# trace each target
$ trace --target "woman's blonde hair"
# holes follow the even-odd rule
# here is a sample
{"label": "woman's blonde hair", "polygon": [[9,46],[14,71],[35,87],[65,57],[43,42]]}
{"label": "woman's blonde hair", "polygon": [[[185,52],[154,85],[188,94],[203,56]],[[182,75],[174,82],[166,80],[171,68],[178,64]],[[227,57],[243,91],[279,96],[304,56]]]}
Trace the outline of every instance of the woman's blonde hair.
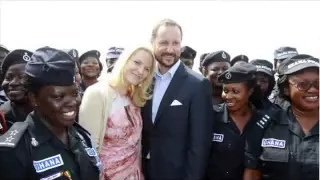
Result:
{"label": "woman's blonde hair", "polygon": [[137,52],[142,51],[149,53],[152,58],[152,65],[149,74],[143,82],[136,86],[132,85],[128,88],[129,95],[135,105],[139,107],[143,107],[145,104],[147,100],[151,99],[151,94],[150,94],[152,79],[153,81],[153,74],[155,70],[156,62],[155,58],[151,49],[145,46],[139,46],[130,50],[126,48],[119,58],[115,64],[114,68],[108,79],[111,86],[115,88],[119,88],[123,87],[124,83],[124,78],[123,76],[125,68],[132,56],[136,54]]}

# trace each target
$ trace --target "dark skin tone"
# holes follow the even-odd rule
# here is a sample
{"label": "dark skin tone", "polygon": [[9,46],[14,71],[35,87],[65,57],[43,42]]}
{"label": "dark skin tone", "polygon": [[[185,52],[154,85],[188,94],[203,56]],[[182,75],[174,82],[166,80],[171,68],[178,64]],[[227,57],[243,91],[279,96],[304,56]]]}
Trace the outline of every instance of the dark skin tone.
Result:
{"label": "dark skin tone", "polygon": [[[288,80],[288,86],[284,90],[285,95],[289,96],[292,111],[295,117],[303,131],[306,134],[311,131],[311,130],[319,121],[319,98],[309,98],[312,97],[319,97],[319,88],[311,87],[307,90],[303,90],[299,89],[299,83],[303,82],[304,83],[311,83],[319,85],[319,69],[306,69],[297,74],[293,75],[289,75]],[[262,172],[258,170],[246,169],[244,173],[244,180],[261,180]]]}
{"label": "dark skin tone", "polygon": [[262,90],[263,95],[266,96],[267,94],[267,93],[269,86],[269,75],[265,74],[267,73],[257,72],[256,76],[257,84],[259,85],[261,90]]}
{"label": "dark skin tone", "polygon": [[29,97],[30,101],[34,107],[36,115],[38,115],[42,121],[56,136],[59,139],[65,144],[68,145],[68,133],[67,128],[73,125],[77,114],[81,99],[78,93],[78,89],[76,84],[69,86],[44,86],[40,89],[39,94],[29,93]]}
{"label": "dark skin tone", "polygon": [[[3,61],[7,54],[7,52],[3,51],[0,47],[0,73],[1,71],[1,66]],[[3,77],[0,77],[1,85],[2,83],[2,81]]]}
{"label": "dark skin tone", "polygon": [[26,76],[24,72],[25,70],[25,65],[27,64],[14,64],[9,67],[5,75],[2,85],[3,90],[4,90],[6,95],[12,104],[16,107],[19,114],[26,116],[30,113],[33,109],[28,100],[27,91],[25,87],[26,83]]}
{"label": "dark skin tone", "polygon": [[230,64],[227,62],[214,62],[205,67],[204,76],[208,79],[210,80],[212,87],[213,91],[212,92],[212,98],[213,104],[219,104],[223,102],[223,100],[221,96],[222,92],[222,84],[218,82],[218,79],[219,75],[220,75],[230,67]]}
{"label": "dark skin tone", "polygon": [[191,69],[193,68],[193,66],[194,62],[193,59],[184,58],[180,57],[180,59],[185,65]]}
{"label": "dark skin tone", "polygon": [[96,58],[92,57],[88,57],[84,60],[83,60],[80,66],[82,74],[82,76],[85,87],[89,87],[91,85],[95,84],[99,75],[100,71],[99,62]]}
{"label": "dark skin tone", "polygon": [[247,85],[244,83],[232,83],[230,84],[223,84],[223,90],[222,97],[226,104],[228,111],[229,115],[235,123],[240,131],[242,133],[245,126],[250,119],[252,115],[252,109],[249,104],[249,98],[253,92],[253,89],[248,89]]}

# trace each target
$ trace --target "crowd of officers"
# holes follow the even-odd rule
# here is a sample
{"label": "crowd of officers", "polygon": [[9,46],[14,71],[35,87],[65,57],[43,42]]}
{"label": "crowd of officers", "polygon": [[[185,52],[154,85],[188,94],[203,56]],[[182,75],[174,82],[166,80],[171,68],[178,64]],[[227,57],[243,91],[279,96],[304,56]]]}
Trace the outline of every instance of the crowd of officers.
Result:
{"label": "crowd of officers", "polygon": [[[201,55],[199,70],[211,82],[214,119],[213,135],[210,158],[206,176],[207,180],[249,180],[253,179],[278,180],[314,180],[319,179],[319,59],[306,54],[299,54],[295,48],[289,47],[282,47],[274,51],[274,64],[264,59],[255,59],[251,60],[245,55],[240,55],[233,58],[225,51],[218,51]],[[77,50],[73,49],[60,50],[48,47],[44,47],[32,52],[21,49],[10,51],[0,46],[1,76],[0,106],[1,111],[0,138],[0,179],[76,179],[91,180],[98,179],[101,166],[99,159],[90,139],[90,133],[76,123],[81,96],[87,87],[97,82],[103,67],[100,61],[100,52],[96,50],[91,50],[79,56]],[[181,50],[180,60],[188,67],[192,68],[197,52],[189,46],[184,46]],[[111,47],[108,51],[106,62],[109,73],[111,72],[114,64],[124,49],[120,47]],[[60,152],[55,156],[47,156],[55,152]],[[51,120],[43,118],[52,116]]]}

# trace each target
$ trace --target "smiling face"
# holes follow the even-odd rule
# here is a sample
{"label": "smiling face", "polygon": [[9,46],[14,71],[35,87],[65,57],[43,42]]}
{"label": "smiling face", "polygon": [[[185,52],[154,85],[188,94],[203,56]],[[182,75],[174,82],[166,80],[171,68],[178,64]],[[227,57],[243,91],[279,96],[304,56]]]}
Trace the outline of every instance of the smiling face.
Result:
{"label": "smiling face", "polygon": [[214,62],[212,63],[206,67],[205,74],[206,77],[210,80],[211,84],[215,87],[217,86],[221,88],[222,84],[218,82],[218,77],[230,67],[230,63],[226,62]]}
{"label": "smiling face", "polygon": [[26,83],[26,76],[24,72],[26,64],[14,64],[16,65],[11,65],[8,69],[5,75],[2,85],[2,87],[10,101],[16,103],[23,103],[27,102],[27,91],[25,87]]}
{"label": "smiling face", "polygon": [[71,86],[53,86],[49,85],[47,86],[43,86],[40,90],[36,95],[32,93],[30,97],[32,104],[36,104],[35,109],[39,112],[46,118],[48,124],[55,127],[61,127],[61,128],[65,127],[70,126],[74,123],[78,110],[80,103],[80,97],[78,93],[78,89],[76,83]]}
{"label": "smiling face", "polygon": [[232,111],[236,111],[248,105],[249,99],[249,98],[253,92],[253,89],[248,89],[248,88],[247,84],[243,83],[233,83],[229,84],[223,84],[223,90],[222,97],[225,102],[228,109],[228,110]]}
{"label": "smiling face", "polygon": [[[309,110],[319,110],[319,69],[312,68],[314,69],[309,69],[305,70],[298,74],[294,75],[290,75],[288,79],[289,83],[289,87],[285,90],[285,94],[289,97],[292,104],[294,106],[298,107],[299,109],[311,111]],[[309,88],[307,88],[307,90],[300,90],[302,89],[306,89],[305,87],[308,87],[309,84],[314,84]]]}
{"label": "smiling face", "polygon": [[84,60],[83,61],[80,66],[81,66],[81,72],[84,77],[91,78],[97,78],[99,75],[100,69],[99,65],[99,61],[96,58],[92,57],[88,57]]}
{"label": "smiling face", "polygon": [[147,77],[147,76],[151,74],[151,71],[153,63],[153,55],[148,52],[144,50],[138,50],[138,51],[134,53],[128,61],[123,71],[123,78],[126,84],[135,86],[143,82]]}
{"label": "smiling face", "polygon": [[164,26],[160,26],[157,32],[157,34],[152,44],[153,45],[154,53],[155,57],[158,62],[158,63],[167,68],[171,67],[179,60],[181,52],[181,41],[182,35],[180,29],[176,26],[166,26],[162,25]]}

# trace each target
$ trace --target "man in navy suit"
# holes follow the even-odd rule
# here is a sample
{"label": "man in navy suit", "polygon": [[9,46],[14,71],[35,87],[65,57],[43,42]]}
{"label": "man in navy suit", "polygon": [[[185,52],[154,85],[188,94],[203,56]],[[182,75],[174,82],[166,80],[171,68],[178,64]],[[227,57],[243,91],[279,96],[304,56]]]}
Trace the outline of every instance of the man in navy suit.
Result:
{"label": "man in navy suit", "polygon": [[213,111],[211,99],[211,87],[209,81],[201,75],[184,66],[182,62],[179,60],[181,51],[182,29],[180,25],[174,21],[169,19],[164,19],[153,28],[151,41],[155,56],[158,63],[156,72],[154,76],[153,93],[153,98],[147,102],[146,106],[142,110],[143,124],[142,151],[144,173],[146,180],[192,180],[203,179],[206,170],[212,137]]}

